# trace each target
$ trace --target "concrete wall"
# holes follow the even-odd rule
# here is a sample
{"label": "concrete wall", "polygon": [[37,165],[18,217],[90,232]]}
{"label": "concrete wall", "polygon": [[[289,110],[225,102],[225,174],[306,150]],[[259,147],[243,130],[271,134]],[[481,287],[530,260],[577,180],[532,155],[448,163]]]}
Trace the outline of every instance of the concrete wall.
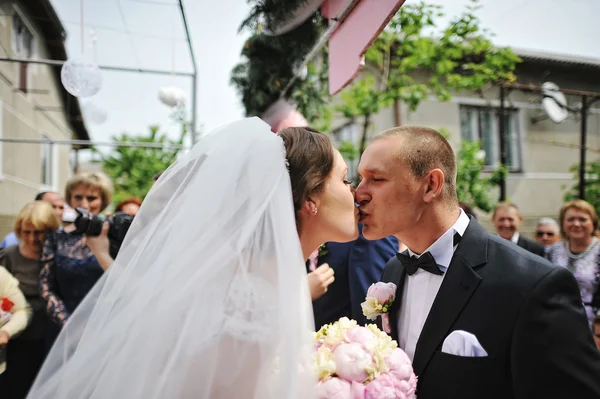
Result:
{"label": "concrete wall", "polygon": [[[0,62],[0,136],[6,138],[18,138],[41,139],[43,134],[52,140],[68,140],[75,136],[68,123],[59,95],[62,88],[49,66],[29,64],[28,69],[28,88],[36,90],[28,93],[17,90],[19,85],[19,63]],[[71,175],[70,154],[70,146],[53,145],[53,169],[51,185],[47,186],[42,183],[42,148],[41,144],[9,143],[0,143],[0,236],[12,230],[12,220],[19,210],[41,190],[53,190],[62,192],[66,182]],[[0,56],[16,56],[13,35],[13,14],[18,13],[35,36],[33,58],[50,58],[42,37],[36,29],[35,21],[24,15],[18,5],[8,2],[3,2],[0,6]],[[43,110],[39,107],[50,108],[54,110]]]}

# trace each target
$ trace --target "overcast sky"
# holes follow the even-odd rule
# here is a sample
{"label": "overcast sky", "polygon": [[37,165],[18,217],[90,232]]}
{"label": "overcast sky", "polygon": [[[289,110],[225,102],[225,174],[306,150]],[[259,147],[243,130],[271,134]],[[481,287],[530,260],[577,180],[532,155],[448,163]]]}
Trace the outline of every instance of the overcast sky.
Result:
{"label": "overcast sky", "polygon": [[[96,57],[97,64],[182,71],[192,71],[182,22],[176,0],[84,0],[84,55]],[[498,45],[600,58],[600,25],[597,20],[600,13],[600,0],[482,0],[483,7],[479,12],[483,25],[496,34],[495,41]],[[249,7],[246,0],[186,0],[184,4],[187,12],[198,69],[198,99],[197,108],[198,128],[210,129],[244,116],[237,94],[229,83],[230,71],[239,60],[240,51],[248,33],[238,34],[238,25],[248,15]],[[131,134],[145,133],[148,125],[159,124],[175,138],[178,130],[169,119],[170,109],[160,103],[157,97],[159,88],[172,85],[182,87],[191,99],[191,82],[190,78],[147,74],[104,71],[102,91],[90,100],[108,111],[108,120],[99,126],[87,123],[92,139],[98,141],[109,141],[111,136],[125,131]],[[81,37],[80,0],[53,0],[54,5],[68,33],[67,47],[70,55],[81,54]],[[427,2],[443,5],[449,17],[458,14],[469,0],[438,0]],[[96,51],[92,51],[90,33],[94,26],[97,38]],[[416,2],[407,0],[407,4]]]}

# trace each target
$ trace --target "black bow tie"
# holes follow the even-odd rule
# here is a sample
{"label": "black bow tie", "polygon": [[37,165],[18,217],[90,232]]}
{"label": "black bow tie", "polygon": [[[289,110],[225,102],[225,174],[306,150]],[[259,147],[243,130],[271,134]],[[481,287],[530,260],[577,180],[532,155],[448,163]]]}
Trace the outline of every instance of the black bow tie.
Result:
{"label": "black bow tie", "polygon": [[[409,275],[413,275],[420,268],[433,274],[442,276],[444,273],[440,269],[430,252],[426,252],[418,258],[414,256],[410,256],[404,253],[398,253],[397,257],[404,267]],[[456,246],[460,242],[461,236],[456,232],[453,239],[453,246]]]}

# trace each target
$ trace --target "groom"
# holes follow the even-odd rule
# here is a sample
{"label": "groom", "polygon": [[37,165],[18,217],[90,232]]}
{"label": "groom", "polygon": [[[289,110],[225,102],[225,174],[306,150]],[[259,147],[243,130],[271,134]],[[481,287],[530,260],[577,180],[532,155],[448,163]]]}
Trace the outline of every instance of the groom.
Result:
{"label": "groom", "polygon": [[413,368],[418,377],[417,398],[422,399],[459,397],[463,399],[552,398],[600,398],[600,355],[594,345],[575,279],[567,269],[553,266],[542,258],[531,254],[508,241],[490,234],[474,219],[469,217],[459,208],[456,191],[456,166],[454,152],[446,140],[435,130],[419,127],[402,127],[388,130],[378,135],[362,156],[359,167],[362,180],[356,191],[356,199],[359,204],[364,237],[371,240],[395,234],[409,249],[388,261],[381,280],[397,284],[396,298],[390,310],[392,336],[413,360]]}

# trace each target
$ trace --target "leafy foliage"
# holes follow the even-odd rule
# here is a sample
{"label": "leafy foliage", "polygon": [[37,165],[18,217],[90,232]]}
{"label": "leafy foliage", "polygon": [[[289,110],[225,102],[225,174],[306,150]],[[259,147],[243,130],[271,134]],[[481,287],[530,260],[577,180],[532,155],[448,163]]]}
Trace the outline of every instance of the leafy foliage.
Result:
{"label": "leafy foliage", "polygon": [[[283,90],[289,83],[297,69],[323,32],[326,26],[326,22],[318,13],[290,32],[277,36],[269,36],[262,33],[259,27],[245,44],[242,53],[242,61],[233,68],[231,78],[231,82],[240,94],[247,116],[261,115],[265,110],[279,98]],[[326,52],[322,56],[307,65],[308,70],[305,78],[296,80],[287,94],[296,104],[300,113],[310,122],[319,118],[324,101],[328,70]],[[246,26],[252,26],[252,22],[245,22]]]}
{"label": "leafy foliage", "polygon": [[349,161],[354,161],[358,156],[358,150],[354,144],[350,141],[345,140],[339,143],[338,148],[339,151],[344,158],[345,159]]}
{"label": "leafy foliage", "polygon": [[480,21],[475,14],[479,7],[479,0],[473,0],[461,15],[451,21],[438,37],[426,36],[425,32],[436,29],[436,18],[444,16],[441,6],[427,4],[423,2],[403,6],[367,53],[366,58],[384,78],[384,90],[389,98],[403,101],[413,110],[432,93],[442,102],[450,99],[453,91],[471,90],[475,91],[498,82],[512,82],[516,80],[513,70],[520,59],[509,48],[499,48],[493,45],[490,32],[480,27]]}
{"label": "leafy foliage", "polygon": [[[430,95],[435,95],[441,102],[450,100],[453,92],[466,90],[475,91],[499,82],[512,82],[516,80],[513,70],[520,60],[509,48],[496,48],[491,41],[489,32],[480,28],[480,20],[473,14],[478,8],[478,0],[473,0],[463,14],[452,21],[443,31],[441,37],[426,36],[425,32],[436,28],[436,18],[444,15],[440,6],[421,3],[404,5],[368,51],[366,57],[369,68],[363,78],[349,89],[352,95],[342,95],[343,104],[340,108],[343,115],[348,118],[360,116],[368,117],[382,107],[388,107],[392,101],[401,101],[407,104],[410,110],[416,110],[422,101],[427,100]],[[379,85],[373,84],[375,75],[379,81]]]}
{"label": "leafy foliage", "polygon": [[[480,20],[474,15],[479,6],[478,0],[472,0],[471,4],[441,32],[441,37],[427,36],[426,32],[436,29],[436,18],[444,16],[442,6],[421,3],[404,5],[391,21],[365,55],[367,67],[361,78],[340,94],[342,104],[334,109],[349,120],[363,119],[363,127],[360,141],[359,155],[365,150],[372,115],[398,101],[404,102],[413,111],[432,94],[440,101],[450,101],[453,92],[481,90],[488,86],[501,82],[512,82],[516,80],[513,71],[520,59],[508,48],[498,48],[493,45],[490,33],[480,27]],[[492,187],[498,184],[506,173],[506,168],[502,167],[495,171],[491,177],[483,177],[484,160],[477,158],[481,150],[481,143],[464,141],[458,155],[458,198],[488,212],[492,206],[488,196]]]}
{"label": "leafy foliage", "polygon": [[305,0],[249,0],[248,3],[253,4],[250,14],[241,24],[240,29],[248,28],[252,30],[258,30],[264,28],[269,31],[275,31],[277,27],[289,20],[297,9],[304,6],[308,2]]}
{"label": "leafy foliage", "polygon": [[[148,136],[132,136],[126,133],[113,137],[114,143],[122,143],[126,142],[164,144],[163,148],[151,148],[116,146],[110,155],[104,159],[103,168],[106,174],[112,179],[115,189],[113,202],[117,203],[128,197],[135,197],[144,198],[153,184],[153,176],[167,169],[176,159],[180,150],[171,148],[175,145],[181,145],[187,133],[187,124],[182,123],[180,137],[177,141],[169,139],[165,133],[161,133],[158,126],[150,126]],[[182,113],[174,117],[181,122]]]}
{"label": "leafy foliage", "polygon": [[[600,162],[594,162],[586,163],[585,172],[586,173],[584,182],[585,186],[585,197],[586,201],[593,205],[598,213],[600,214]],[[564,200],[569,201],[579,198],[579,164],[571,166],[570,170],[574,175],[574,179],[577,183],[572,186],[565,195]]]}
{"label": "leafy foliage", "polygon": [[457,154],[457,193],[459,201],[465,202],[486,212],[490,212],[493,208],[495,204],[490,200],[490,195],[492,191],[507,174],[507,167],[501,167],[492,172],[491,176],[484,176],[483,171],[485,160],[485,155],[479,141],[470,141],[462,140],[461,147]]}

